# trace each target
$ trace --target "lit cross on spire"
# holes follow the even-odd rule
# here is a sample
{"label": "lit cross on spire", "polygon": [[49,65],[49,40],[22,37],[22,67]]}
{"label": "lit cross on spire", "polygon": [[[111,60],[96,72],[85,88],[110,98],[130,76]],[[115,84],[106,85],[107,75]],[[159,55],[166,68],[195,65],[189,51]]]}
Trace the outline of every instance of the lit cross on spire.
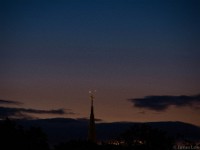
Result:
{"label": "lit cross on spire", "polygon": [[96,92],[96,90],[92,91],[89,91],[91,102],[92,106],[93,105],[93,101],[95,98],[94,92],[95,94]]}

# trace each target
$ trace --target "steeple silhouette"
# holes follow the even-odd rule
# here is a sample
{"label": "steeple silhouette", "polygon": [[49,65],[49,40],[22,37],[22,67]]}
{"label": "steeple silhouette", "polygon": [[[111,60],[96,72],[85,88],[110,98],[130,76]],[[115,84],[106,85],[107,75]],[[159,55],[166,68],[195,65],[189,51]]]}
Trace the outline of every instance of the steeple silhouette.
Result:
{"label": "steeple silhouette", "polygon": [[89,127],[89,131],[88,140],[91,142],[96,143],[96,134],[95,123],[94,110],[93,106],[94,96],[92,92],[90,90],[89,94],[90,92],[91,106],[90,118]]}

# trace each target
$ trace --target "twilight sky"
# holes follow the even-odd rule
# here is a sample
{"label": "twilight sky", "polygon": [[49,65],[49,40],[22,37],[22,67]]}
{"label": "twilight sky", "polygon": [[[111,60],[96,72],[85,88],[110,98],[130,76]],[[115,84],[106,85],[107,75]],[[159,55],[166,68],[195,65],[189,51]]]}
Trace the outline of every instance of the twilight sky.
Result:
{"label": "twilight sky", "polygon": [[200,125],[200,31],[200,1],[196,0],[155,0],[151,1],[147,0],[47,0],[40,1],[34,0],[2,0],[0,3],[0,117],[7,115],[15,116],[36,117],[44,118],[47,117],[65,117],[80,118],[89,116],[90,103],[88,91],[92,89],[97,89],[95,104],[95,113],[96,117],[108,122],[113,121],[137,121],[141,122],[152,121],[182,121]]}

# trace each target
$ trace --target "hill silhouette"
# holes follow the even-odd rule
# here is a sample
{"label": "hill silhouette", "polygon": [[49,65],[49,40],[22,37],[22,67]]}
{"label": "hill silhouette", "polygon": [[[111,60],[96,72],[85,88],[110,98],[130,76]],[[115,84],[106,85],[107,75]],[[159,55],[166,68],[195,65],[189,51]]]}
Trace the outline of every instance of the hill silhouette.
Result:
{"label": "hill silhouette", "polygon": [[[26,120],[18,120],[17,123],[26,127],[34,126],[38,126],[42,128],[45,133],[47,134],[49,141],[50,144],[56,144],[56,143],[68,141],[74,139],[84,140],[87,138],[88,132],[88,121],[87,119],[83,119],[61,118],[52,118],[50,119]],[[176,138],[177,139],[182,140],[189,139],[187,140],[199,141],[200,139],[200,127],[190,124],[182,122],[174,122],[168,121],[170,122],[148,122],[144,123],[154,128],[156,128],[165,131],[168,135]],[[134,122],[114,122],[110,123],[96,123],[97,137],[98,140],[103,141],[109,140],[114,138],[118,136],[123,132],[132,126],[137,124],[141,124],[142,123]]]}

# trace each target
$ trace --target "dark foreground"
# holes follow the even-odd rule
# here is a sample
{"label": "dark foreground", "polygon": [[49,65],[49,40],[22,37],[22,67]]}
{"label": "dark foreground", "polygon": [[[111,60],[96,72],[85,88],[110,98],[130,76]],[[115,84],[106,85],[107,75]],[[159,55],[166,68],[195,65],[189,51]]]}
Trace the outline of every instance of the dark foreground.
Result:
{"label": "dark foreground", "polygon": [[[25,128],[8,119],[4,121],[0,122],[0,149],[5,150],[52,150],[82,150],[86,149],[105,150],[169,150],[180,149],[180,147],[174,146],[177,139],[169,136],[164,132],[158,129],[153,128],[145,124],[136,125],[126,130],[116,137],[111,140],[101,141],[97,142],[98,144],[84,140],[69,140],[65,142],[54,145],[48,142],[48,138],[47,136],[40,127],[35,127]],[[186,141],[185,145],[192,146],[192,148],[200,148],[200,146],[195,144],[190,141]]]}

